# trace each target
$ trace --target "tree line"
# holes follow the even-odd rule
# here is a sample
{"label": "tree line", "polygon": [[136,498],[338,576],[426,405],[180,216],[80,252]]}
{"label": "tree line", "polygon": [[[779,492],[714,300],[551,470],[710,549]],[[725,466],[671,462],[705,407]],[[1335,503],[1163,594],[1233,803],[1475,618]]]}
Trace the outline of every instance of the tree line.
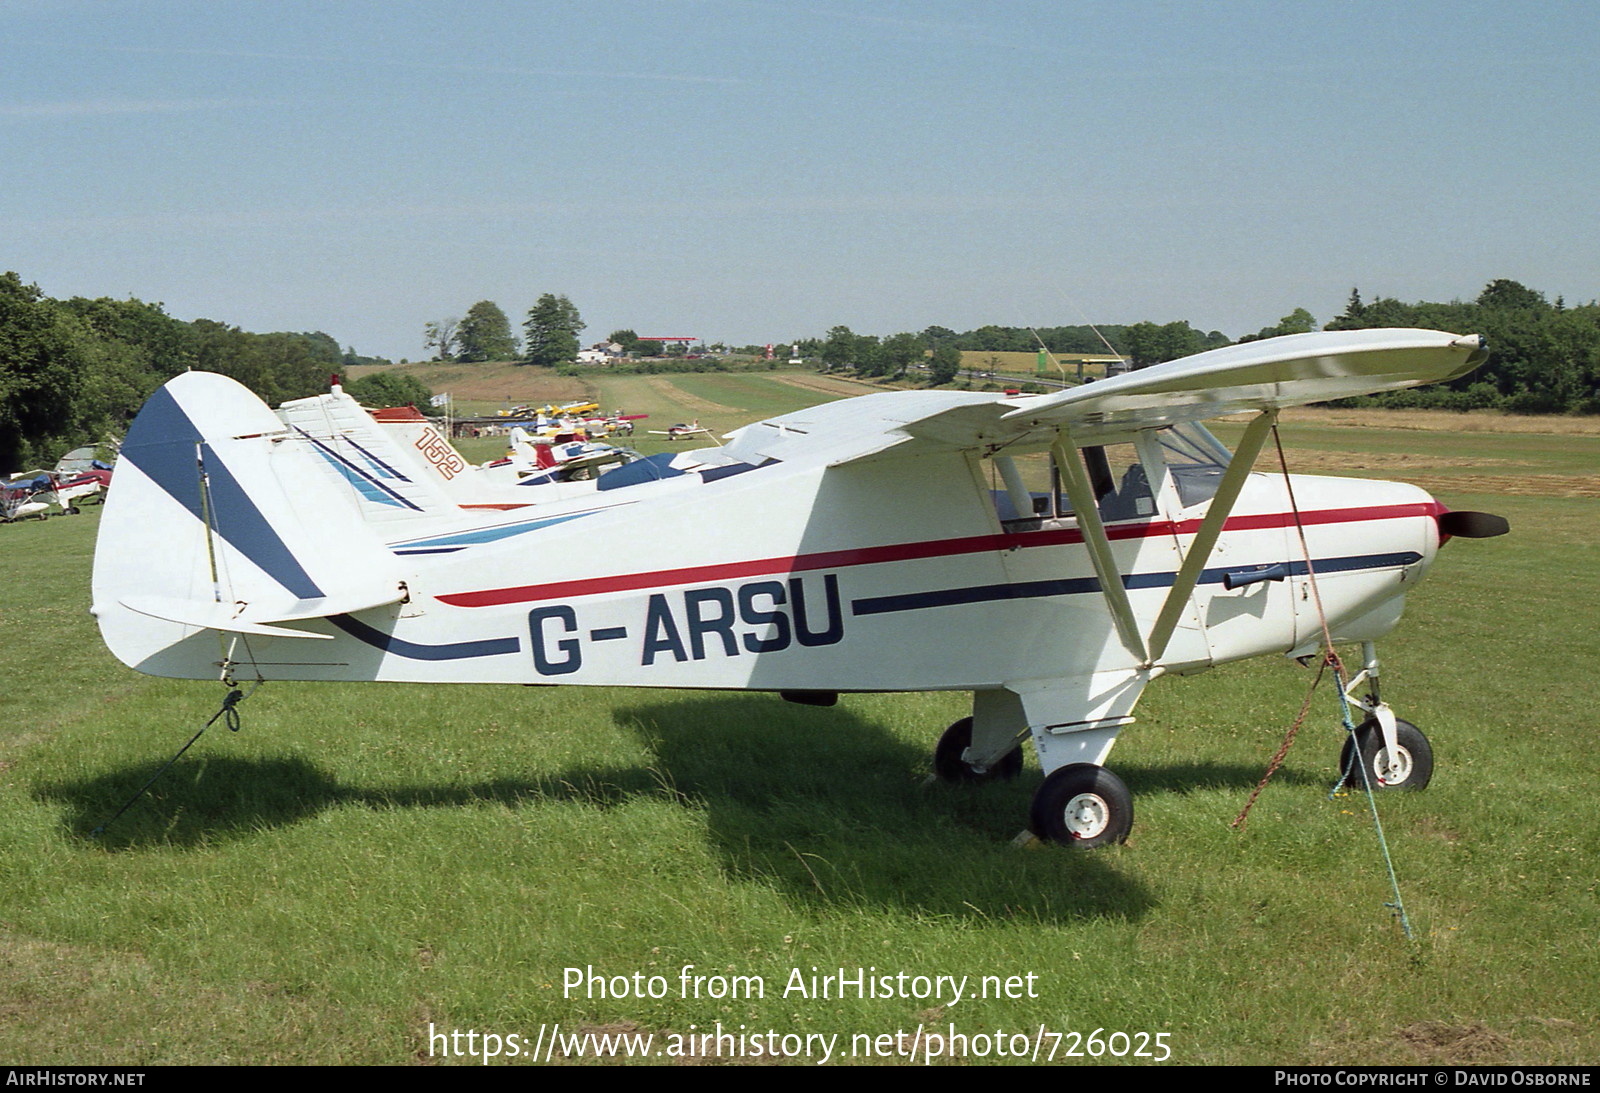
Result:
{"label": "tree line", "polygon": [[[1354,288],[1344,311],[1321,328],[1330,331],[1388,327],[1412,327],[1482,335],[1492,351],[1488,363],[1477,371],[1448,383],[1349,400],[1344,404],[1403,408],[1494,409],[1517,413],[1600,413],[1600,302],[1573,306],[1506,278],[1490,282],[1473,301],[1407,303],[1386,296],[1366,302]],[[984,326],[960,333],[941,326],[883,337],[856,334],[846,326],[833,327],[825,337],[796,342],[804,356],[820,359],[826,369],[848,369],[865,376],[900,376],[916,360],[928,361],[933,385],[951,381],[960,367],[960,351],[999,352],[1103,353],[1109,350],[1128,357],[1136,369],[1234,343],[1219,331],[1201,332],[1185,320],[1160,324],[1040,327]],[[1239,342],[1316,331],[1318,322],[1305,308],[1297,308],[1276,323],[1240,338]]]}
{"label": "tree line", "polygon": [[329,375],[353,363],[389,363],[342,350],[331,336],[322,332],[253,333],[207,318],[185,323],[167,314],[160,303],[104,298],[52,299],[11,271],[0,276],[0,474],[52,464],[66,449],[120,435],[144,400],[165,381],[188,369],[218,372],[240,381],[270,404],[327,391]]}
{"label": "tree line", "polygon": [[[49,464],[68,448],[120,434],[143,401],[162,383],[188,368],[213,371],[235,378],[272,405],[326,391],[329,375],[352,364],[389,362],[355,355],[324,332],[253,333],[208,318],[185,322],[168,315],[159,303],[103,298],[52,299],[11,271],[0,276],[0,473]],[[1493,350],[1487,366],[1448,384],[1355,400],[1362,404],[1501,410],[1524,413],[1600,413],[1600,303],[1572,306],[1509,279],[1491,281],[1473,301],[1407,303],[1383,296],[1367,302],[1355,288],[1343,312],[1325,325],[1328,330],[1414,326],[1482,335]],[[962,333],[940,326],[882,337],[835,326],[825,337],[791,341],[805,357],[872,376],[902,375],[913,363],[927,362],[935,385],[955,378],[962,350],[992,352],[1047,349],[1055,353],[1100,353],[1109,344],[1140,367],[1229,344],[1226,336],[1181,322],[1029,328],[988,325]],[[482,300],[460,321],[433,331],[456,359],[515,359],[554,367],[575,359],[584,322],[567,296],[545,293],[526,314],[520,345],[500,307]],[[407,375],[378,373],[349,386],[356,398],[393,405],[413,402],[425,410],[429,390]],[[1314,331],[1317,320],[1299,307],[1278,322],[1240,340]]]}
{"label": "tree line", "polygon": [[1364,303],[1358,289],[1353,289],[1344,312],[1326,325],[1328,331],[1391,327],[1417,327],[1483,335],[1491,351],[1489,363],[1475,372],[1445,384],[1352,400],[1352,404],[1463,410],[1496,409],[1517,413],[1600,413],[1600,302],[1569,307],[1560,296],[1549,302],[1544,294],[1511,280],[1501,279],[1489,283],[1473,302],[1405,303],[1385,296]]}
{"label": "tree line", "polygon": [[884,337],[857,334],[845,326],[836,326],[822,339],[803,339],[796,343],[803,356],[820,358],[828,370],[850,369],[863,376],[897,378],[915,363],[926,362],[933,385],[950,382],[961,369],[961,352],[1035,352],[1042,348],[1054,354],[1098,354],[1112,352],[1129,357],[1137,368],[1232,344],[1226,336],[1216,331],[1203,333],[1184,321],[1162,324],[1143,322],[1130,325],[1040,327],[1036,328],[987,325],[961,333],[942,326],[931,326],[918,333],[904,332]]}

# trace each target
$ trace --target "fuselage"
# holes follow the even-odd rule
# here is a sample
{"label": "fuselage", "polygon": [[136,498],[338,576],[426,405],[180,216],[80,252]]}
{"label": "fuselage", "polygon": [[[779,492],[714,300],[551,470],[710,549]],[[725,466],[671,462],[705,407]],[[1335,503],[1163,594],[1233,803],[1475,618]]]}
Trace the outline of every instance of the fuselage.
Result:
{"label": "fuselage", "polygon": [[[251,636],[243,671],[271,679],[344,679],[845,691],[994,688],[1016,680],[1081,675],[1134,665],[1138,659],[1118,641],[1076,518],[1069,513],[1017,520],[995,485],[990,461],[971,453],[942,453],[831,466],[776,462],[724,474],[687,474],[481,513],[479,524],[439,534],[392,536],[382,547],[408,588],[408,602],[294,625],[332,640]],[[1310,572],[1336,638],[1375,638],[1397,621],[1404,593],[1424,573],[1438,546],[1437,505],[1421,490],[1398,482],[1294,476],[1298,521],[1281,475],[1251,474],[1160,661],[1165,670],[1187,671],[1314,642],[1322,625]],[[1133,512],[1101,506],[1110,543],[1135,615],[1146,628],[1159,610],[1210,501],[1192,489],[1193,469],[1154,465]],[[207,678],[217,673],[216,636],[194,628],[140,668],[160,674]],[[1228,590],[1224,578],[1273,569],[1284,575]]]}

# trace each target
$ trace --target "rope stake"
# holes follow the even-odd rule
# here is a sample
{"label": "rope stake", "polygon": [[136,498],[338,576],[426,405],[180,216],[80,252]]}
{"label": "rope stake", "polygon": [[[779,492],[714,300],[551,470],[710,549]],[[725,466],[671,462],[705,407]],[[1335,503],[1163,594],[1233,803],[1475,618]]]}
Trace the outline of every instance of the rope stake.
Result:
{"label": "rope stake", "polygon": [[241,722],[237,707],[246,698],[253,694],[259,685],[260,681],[247,692],[238,690],[236,686],[230,684],[219,709],[172,758],[167,761],[110,819],[93,829],[91,837],[100,839],[108,828],[125,814],[151,787],[163,774],[167,772],[200,737],[204,732],[221,718],[231,732],[240,732]]}

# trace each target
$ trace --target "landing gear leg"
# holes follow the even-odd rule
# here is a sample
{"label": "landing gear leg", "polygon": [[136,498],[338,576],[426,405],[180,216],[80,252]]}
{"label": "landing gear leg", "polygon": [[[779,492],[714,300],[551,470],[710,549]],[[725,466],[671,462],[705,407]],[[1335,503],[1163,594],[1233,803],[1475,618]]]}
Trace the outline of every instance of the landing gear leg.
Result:
{"label": "landing gear leg", "polygon": [[1034,797],[1030,811],[1030,831],[1040,839],[1075,848],[1089,849],[1122,842],[1127,838],[1133,822],[1132,796],[1122,780],[1102,765],[1127,717],[1109,723],[1069,730],[1038,728],[1033,733],[1041,764],[1049,773]]}
{"label": "landing gear leg", "polygon": [[992,764],[980,764],[969,761],[973,738],[973,718],[967,716],[952,724],[941,737],[934,754],[934,767],[936,775],[945,782],[976,783],[996,779],[1011,780],[1021,772],[1023,757],[1020,746],[1013,748]]}
{"label": "landing gear leg", "polygon": [[[1426,737],[1414,724],[1396,717],[1390,707],[1381,700],[1379,686],[1379,663],[1373,642],[1363,642],[1363,671],[1350,680],[1346,688],[1346,701],[1370,715],[1356,729],[1353,738],[1346,741],[1341,754],[1340,765],[1342,784],[1346,789],[1362,789],[1369,785],[1375,790],[1403,789],[1418,790],[1425,788],[1431,779],[1434,761],[1431,746]],[[1357,692],[1364,683],[1368,692],[1362,697]]]}

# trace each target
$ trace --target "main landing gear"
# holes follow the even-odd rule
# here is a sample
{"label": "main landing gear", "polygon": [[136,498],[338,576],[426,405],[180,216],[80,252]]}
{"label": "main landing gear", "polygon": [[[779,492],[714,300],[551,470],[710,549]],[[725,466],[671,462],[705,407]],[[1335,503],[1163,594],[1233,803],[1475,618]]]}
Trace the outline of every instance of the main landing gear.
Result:
{"label": "main landing gear", "polygon": [[[1043,840],[1084,849],[1123,842],[1131,829],[1133,814],[1131,794],[1121,779],[1104,767],[1090,763],[1071,763],[1050,773],[1035,794],[1030,811],[1030,831]],[[1014,747],[989,765],[974,764],[967,759],[973,736],[973,718],[968,717],[953,723],[942,736],[934,752],[934,772],[941,781],[966,785],[1016,778],[1024,762],[1021,747]]]}
{"label": "main landing gear", "polygon": [[[946,730],[934,751],[935,776],[948,783],[972,784],[1017,778],[1024,761],[1018,741],[1030,734],[1046,775],[1030,806],[1029,831],[1040,840],[1078,848],[1092,848],[1125,842],[1133,825],[1133,800],[1125,783],[1103,765],[1119,730],[1133,719],[1127,713],[1138,690],[1124,691],[1122,706],[1103,707],[1096,719],[1055,723],[1044,718],[1075,712],[1070,701],[1059,701],[1052,710],[1048,691],[1031,716],[1017,692],[995,689],[974,694],[974,717],[961,718]],[[1344,789],[1421,790],[1430,783],[1435,759],[1427,737],[1411,722],[1397,718],[1379,696],[1377,655],[1372,642],[1363,642],[1363,669],[1345,684],[1344,696],[1350,707],[1364,712],[1366,718],[1346,741],[1340,760],[1341,784]],[[1090,693],[1107,694],[1126,681],[1101,678]],[[1132,684],[1142,688],[1143,680],[1135,677]],[[1042,690],[1026,692],[1036,699]]]}
{"label": "main landing gear", "polygon": [[943,781],[959,783],[978,783],[996,779],[1011,780],[1018,776],[1022,768],[1023,758],[1021,747],[1014,747],[996,762],[986,765],[976,765],[967,761],[966,754],[972,743],[973,731],[973,718],[966,716],[948,727],[937,744],[934,755],[935,774]]}

